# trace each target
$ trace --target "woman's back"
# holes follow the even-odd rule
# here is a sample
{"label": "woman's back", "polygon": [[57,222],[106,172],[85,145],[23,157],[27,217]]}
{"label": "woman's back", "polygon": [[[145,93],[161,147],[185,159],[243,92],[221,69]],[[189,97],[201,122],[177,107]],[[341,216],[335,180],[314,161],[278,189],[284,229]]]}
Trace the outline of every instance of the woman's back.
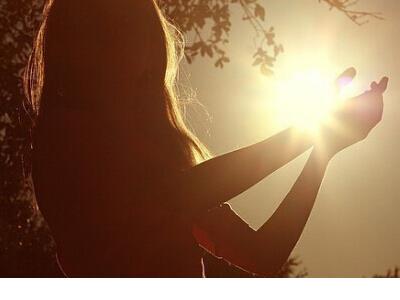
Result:
{"label": "woman's back", "polygon": [[149,196],[149,191],[154,185],[159,173],[165,171],[166,167],[157,162],[163,158],[156,158],[164,151],[151,151],[147,144],[151,142],[140,132],[126,132],[116,131],[112,120],[106,116],[99,122],[99,116],[92,112],[61,109],[46,112],[46,117],[39,120],[36,132],[33,177],[39,205],[53,232],[58,248],[58,256],[65,272],[70,276],[201,276],[200,251],[191,234],[192,222],[167,209],[169,199],[155,199]]}

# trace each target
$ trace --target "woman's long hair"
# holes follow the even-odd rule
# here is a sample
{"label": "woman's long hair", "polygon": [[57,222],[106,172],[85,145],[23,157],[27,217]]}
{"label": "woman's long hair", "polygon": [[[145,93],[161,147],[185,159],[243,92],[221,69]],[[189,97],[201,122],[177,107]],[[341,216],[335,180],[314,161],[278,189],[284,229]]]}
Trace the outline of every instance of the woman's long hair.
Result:
{"label": "woman's long hair", "polygon": [[182,114],[182,104],[178,98],[176,83],[180,61],[183,56],[183,37],[179,32],[163,15],[155,0],[121,0],[115,1],[97,0],[48,0],[44,10],[44,19],[37,36],[25,74],[25,92],[37,118],[46,113],[46,107],[66,107],[90,110],[107,109],[112,113],[116,111],[130,111],[134,114],[133,119],[139,120],[148,127],[158,127],[151,133],[172,137],[188,168],[209,157],[209,151],[186,126]]}

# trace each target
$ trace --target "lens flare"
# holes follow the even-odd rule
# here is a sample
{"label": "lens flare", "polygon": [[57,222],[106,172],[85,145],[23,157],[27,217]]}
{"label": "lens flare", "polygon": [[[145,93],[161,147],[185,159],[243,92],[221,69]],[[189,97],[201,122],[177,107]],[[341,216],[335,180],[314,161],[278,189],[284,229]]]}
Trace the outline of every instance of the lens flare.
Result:
{"label": "lens flare", "polygon": [[279,79],[276,84],[276,90],[274,102],[278,125],[282,127],[294,126],[301,130],[313,133],[317,133],[321,123],[328,123],[333,111],[344,98],[349,85],[353,77],[344,76],[336,80],[334,73],[315,68],[299,70],[284,78]]}
{"label": "lens flare", "polygon": [[281,80],[277,83],[277,96],[275,100],[277,106],[279,122],[286,126],[293,125],[303,130],[316,130],[320,122],[328,116],[334,105],[334,97],[336,93],[334,84],[328,77],[319,70],[315,69],[310,69],[296,72],[288,78]]}

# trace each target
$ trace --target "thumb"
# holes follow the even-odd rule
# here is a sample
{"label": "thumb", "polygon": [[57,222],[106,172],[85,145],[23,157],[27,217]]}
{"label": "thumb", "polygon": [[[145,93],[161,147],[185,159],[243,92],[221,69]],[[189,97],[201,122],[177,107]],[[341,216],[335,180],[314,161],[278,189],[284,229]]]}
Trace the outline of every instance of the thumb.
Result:
{"label": "thumb", "polygon": [[370,86],[371,90],[376,90],[378,88],[378,84],[374,81],[373,81]]}
{"label": "thumb", "polygon": [[355,68],[353,67],[349,67],[351,68],[348,68],[343,72],[339,75],[335,82],[335,85],[338,91],[344,87],[352,82],[355,77],[357,72]]}

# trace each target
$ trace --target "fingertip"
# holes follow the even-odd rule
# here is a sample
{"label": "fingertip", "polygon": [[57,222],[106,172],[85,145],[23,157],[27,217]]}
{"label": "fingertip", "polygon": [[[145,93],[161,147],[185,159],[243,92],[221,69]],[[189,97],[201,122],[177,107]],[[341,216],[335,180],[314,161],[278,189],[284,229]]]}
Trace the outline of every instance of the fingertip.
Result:
{"label": "fingertip", "polygon": [[348,68],[344,71],[340,77],[345,77],[353,79],[356,76],[357,72],[355,68],[354,67],[350,67]]}
{"label": "fingertip", "polygon": [[339,89],[342,88],[351,83],[356,75],[357,72],[355,68],[353,67],[349,67],[342,73],[339,76],[336,80],[336,85]]}
{"label": "fingertip", "polygon": [[349,78],[350,77],[354,78],[356,76],[357,72],[357,71],[354,67],[350,67],[348,70],[349,74]]}
{"label": "fingertip", "polygon": [[386,75],[385,77],[383,77],[380,81],[378,85],[381,92],[384,92],[387,88],[389,79]]}

